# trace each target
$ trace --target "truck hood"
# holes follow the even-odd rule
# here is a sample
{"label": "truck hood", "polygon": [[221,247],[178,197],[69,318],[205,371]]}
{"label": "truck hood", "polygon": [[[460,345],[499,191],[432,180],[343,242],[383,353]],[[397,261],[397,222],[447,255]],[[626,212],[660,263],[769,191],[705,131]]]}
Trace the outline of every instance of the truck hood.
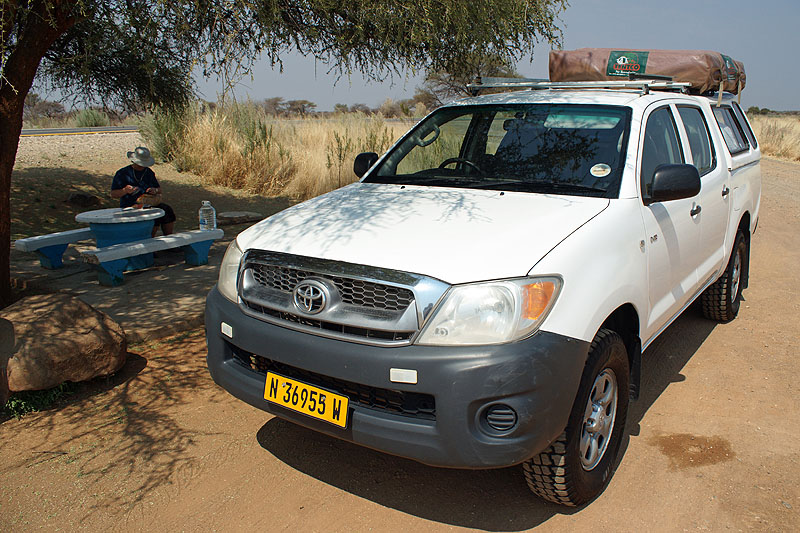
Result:
{"label": "truck hood", "polygon": [[602,198],[433,187],[356,183],[286,209],[245,230],[236,239],[242,251],[253,248],[386,268],[427,275],[452,284],[524,276],[546,254],[565,238],[608,206],[609,200]]}

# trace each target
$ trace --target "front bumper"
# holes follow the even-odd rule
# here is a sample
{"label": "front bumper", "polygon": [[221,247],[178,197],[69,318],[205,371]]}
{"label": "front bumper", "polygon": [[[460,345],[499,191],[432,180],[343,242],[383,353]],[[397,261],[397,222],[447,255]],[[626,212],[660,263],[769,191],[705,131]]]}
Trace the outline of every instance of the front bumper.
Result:
{"label": "front bumper", "polygon": [[[209,371],[216,383],[241,400],[272,414],[318,431],[381,451],[437,466],[479,468],[508,466],[524,461],[546,448],[564,430],[578,388],[589,347],[587,342],[542,331],[523,341],[495,346],[441,347],[418,346],[378,347],[320,337],[270,324],[244,314],[239,307],[222,296],[215,287],[208,296],[205,313]],[[435,415],[433,419],[416,417],[351,402],[347,428],[339,428],[264,400],[265,375],[241,364],[236,355],[244,352],[263,357],[282,365],[293,367],[307,377],[308,372],[370,388],[428,394],[435,398]],[[500,433],[491,429],[485,422],[486,408],[498,404],[509,406],[517,413],[517,423],[511,430]],[[418,384],[393,383],[389,378],[391,368],[417,370]],[[222,334],[222,322],[230,335]]]}

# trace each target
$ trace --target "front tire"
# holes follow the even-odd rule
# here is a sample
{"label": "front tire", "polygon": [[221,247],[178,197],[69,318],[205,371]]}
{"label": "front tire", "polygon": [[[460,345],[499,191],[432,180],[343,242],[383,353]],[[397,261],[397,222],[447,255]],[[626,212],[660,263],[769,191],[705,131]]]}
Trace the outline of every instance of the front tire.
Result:
{"label": "front tire", "polygon": [[622,338],[614,331],[601,328],[592,342],[579,389],[565,430],[547,450],[523,463],[524,474],[529,487],[536,495],[551,502],[569,506],[579,506],[591,500],[601,493],[610,479],[624,432],[629,396],[629,365],[626,349]]}
{"label": "front tire", "polygon": [[723,275],[703,292],[701,298],[703,313],[706,318],[724,323],[733,320],[738,314],[745,277],[749,267],[749,254],[746,240],[743,232],[737,232],[736,238],[729,262]]}

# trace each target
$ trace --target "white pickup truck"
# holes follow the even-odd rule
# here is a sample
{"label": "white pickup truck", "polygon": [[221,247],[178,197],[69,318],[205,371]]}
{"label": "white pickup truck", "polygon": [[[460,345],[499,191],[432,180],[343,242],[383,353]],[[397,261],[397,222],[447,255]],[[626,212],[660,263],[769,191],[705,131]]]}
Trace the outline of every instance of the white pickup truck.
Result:
{"label": "white pickup truck", "polygon": [[624,431],[629,398],[638,397],[641,352],[697,298],[707,318],[727,322],[737,315],[742,289],[747,287],[750,242],[758,221],[761,182],[759,145],[742,110],[730,95],[715,97],[687,95],[679,83],[638,81],[580,84],[533,84],[516,91],[470,98],[439,108],[409,131],[385,155],[359,154],[354,165],[361,181],[282,211],[241,233],[226,251],[217,285],[207,297],[206,319],[209,369],[215,381],[235,396],[274,415],[342,439],[432,465],[466,468],[488,468],[521,464],[532,492],[557,504],[580,505],[599,495],[609,480]]}

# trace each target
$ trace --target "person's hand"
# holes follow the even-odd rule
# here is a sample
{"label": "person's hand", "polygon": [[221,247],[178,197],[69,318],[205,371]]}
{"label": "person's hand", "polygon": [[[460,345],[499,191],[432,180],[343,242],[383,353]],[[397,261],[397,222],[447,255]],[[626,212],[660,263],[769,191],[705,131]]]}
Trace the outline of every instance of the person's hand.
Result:
{"label": "person's hand", "polygon": [[139,188],[132,185],[126,185],[123,189],[123,191],[127,194],[132,194],[136,193],[139,189],[137,189]]}
{"label": "person's hand", "polygon": [[154,195],[158,194],[158,189],[156,188],[150,187],[152,188],[148,188],[146,191],[147,194]]}

